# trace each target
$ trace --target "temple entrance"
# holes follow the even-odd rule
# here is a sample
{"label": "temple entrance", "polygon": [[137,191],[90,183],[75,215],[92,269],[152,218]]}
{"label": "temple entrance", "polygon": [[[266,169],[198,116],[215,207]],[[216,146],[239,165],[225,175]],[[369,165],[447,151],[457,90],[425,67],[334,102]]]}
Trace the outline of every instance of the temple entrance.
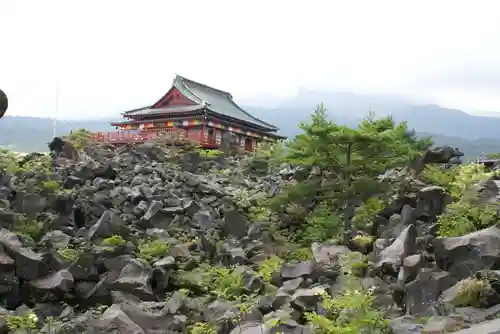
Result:
{"label": "temple entrance", "polygon": [[208,131],[208,139],[207,137],[208,143],[212,144],[210,143],[215,143],[215,132],[213,128],[209,128]]}
{"label": "temple entrance", "polygon": [[245,151],[252,151],[252,140],[249,138],[245,138],[244,147]]}

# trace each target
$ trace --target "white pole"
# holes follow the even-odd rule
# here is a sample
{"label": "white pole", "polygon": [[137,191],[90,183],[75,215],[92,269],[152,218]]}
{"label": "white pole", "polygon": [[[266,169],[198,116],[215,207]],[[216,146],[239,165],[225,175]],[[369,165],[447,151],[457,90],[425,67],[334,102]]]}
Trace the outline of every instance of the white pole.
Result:
{"label": "white pole", "polygon": [[53,122],[53,137],[56,137],[57,120],[59,109],[59,81],[57,81],[56,84],[56,93],[55,108],[55,112]]}

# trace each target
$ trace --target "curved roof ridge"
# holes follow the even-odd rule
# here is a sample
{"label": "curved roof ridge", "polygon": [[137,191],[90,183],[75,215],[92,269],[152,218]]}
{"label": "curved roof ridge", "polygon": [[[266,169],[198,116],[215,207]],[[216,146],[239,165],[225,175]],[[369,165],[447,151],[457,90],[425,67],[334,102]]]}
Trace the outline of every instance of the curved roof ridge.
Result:
{"label": "curved roof ridge", "polygon": [[[189,83],[220,93],[225,98],[236,108],[246,116],[254,120],[259,123],[261,123],[266,126],[273,130],[277,130],[277,127],[258,118],[252,115],[243,109],[235,102],[231,93],[223,91],[201,83],[191,80],[177,74],[176,73],[176,78],[182,85],[188,92],[201,101],[204,101],[204,100],[198,97],[189,87]],[[210,107],[210,101],[206,101],[208,105]],[[210,108],[212,111],[217,112],[217,110]],[[201,103],[197,101],[193,102]]]}
{"label": "curved roof ridge", "polygon": [[185,78],[177,74],[176,75],[173,84],[176,87],[189,99],[194,102],[198,104],[203,104],[209,101],[206,101],[201,98],[191,91],[188,86],[185,85],[184,80]]}
{"label": "curved roof ridge", "polygon": [[142,110],[147,109],[152,107],[152,105],[147,105],[147,106],[136,108],[122,112],[121,114],[124,115],[130,114],[130,113]]}
{"label": "curved roof ridge", "polygon": [[213,87],[187,78],[180,75],[176,74],[176,78],[180,78],[183,82],[184,81],[190,82],[195,84],[212,90],[223,94],[228,95],[232,97],[231,93]]}

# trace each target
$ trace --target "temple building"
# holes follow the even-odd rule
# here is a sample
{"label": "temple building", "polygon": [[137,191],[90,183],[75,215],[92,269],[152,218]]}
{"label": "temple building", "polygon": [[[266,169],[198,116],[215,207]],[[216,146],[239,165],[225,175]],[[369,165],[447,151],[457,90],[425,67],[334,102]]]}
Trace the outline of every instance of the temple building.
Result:
{"label": "temple building", "polygon": [[172,86],[165,95],[152,105],[122,113],[125,120],[111,123],[119,131],[107,133],[96,133],[96,140],[112,142],[118,144],[132,142],[143,142],[154,138],[164,132],[179,131],[188,138],[199,142],[204,148],[218,148],[226,137],[227,132],[233,134],[232,140],[237,142],[241,147],[248,151],[255,149],[257,143],[261,141],[273,141],[286,138],[277,134],[278,128],[251,115],[236,104],[231,94],[185,78],[176,74]]}

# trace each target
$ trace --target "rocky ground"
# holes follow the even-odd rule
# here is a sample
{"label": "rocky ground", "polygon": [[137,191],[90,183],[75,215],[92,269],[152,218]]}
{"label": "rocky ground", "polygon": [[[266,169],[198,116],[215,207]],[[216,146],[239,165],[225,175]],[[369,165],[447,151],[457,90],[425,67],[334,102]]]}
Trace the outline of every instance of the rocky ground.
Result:
{"label": "rocky ground", "polygon": [[[216,156],[195,150],[182,153],[149,143],[115,150],[105,145],[89,145],[80,154],[68,146],[48,164],[45,156],[27,156],[16,165],[5,165],[0,177],[0,333],[191,333],[196,334],[327,333],[361,333],[352,321],[359,314],[348,314],[352,308],[374,323],[365,333],[436,333],[453,332],[496,317],[500,311],[500,229],[495,226],[458,237],[435,238],[435,220],[449,200],[443,188],[411,179],[409,190],[374,217],[378,228],[376,241],[359,232],[347,246],[337,242],[313,243],[305,249],[287,241],[286,234],[292,227],[258,203],[277,194],[284,183],[294,181],[300,170],[290,170],[277,176],[259,173],[259,166],[243,158]],[[314,329],[311,324],[322,320],[330,312],[336,313],[336,326],[329,331]],[[495,196],[498,188],[492,180],[483,188],[485,196]],[[366,297],[375,305],[373,311],[364,309]],[[411,178],[393,171],[385,177]],[[313,169],[309,176],[320,177]],[[355,287],[345,292],[355,282]]]}

